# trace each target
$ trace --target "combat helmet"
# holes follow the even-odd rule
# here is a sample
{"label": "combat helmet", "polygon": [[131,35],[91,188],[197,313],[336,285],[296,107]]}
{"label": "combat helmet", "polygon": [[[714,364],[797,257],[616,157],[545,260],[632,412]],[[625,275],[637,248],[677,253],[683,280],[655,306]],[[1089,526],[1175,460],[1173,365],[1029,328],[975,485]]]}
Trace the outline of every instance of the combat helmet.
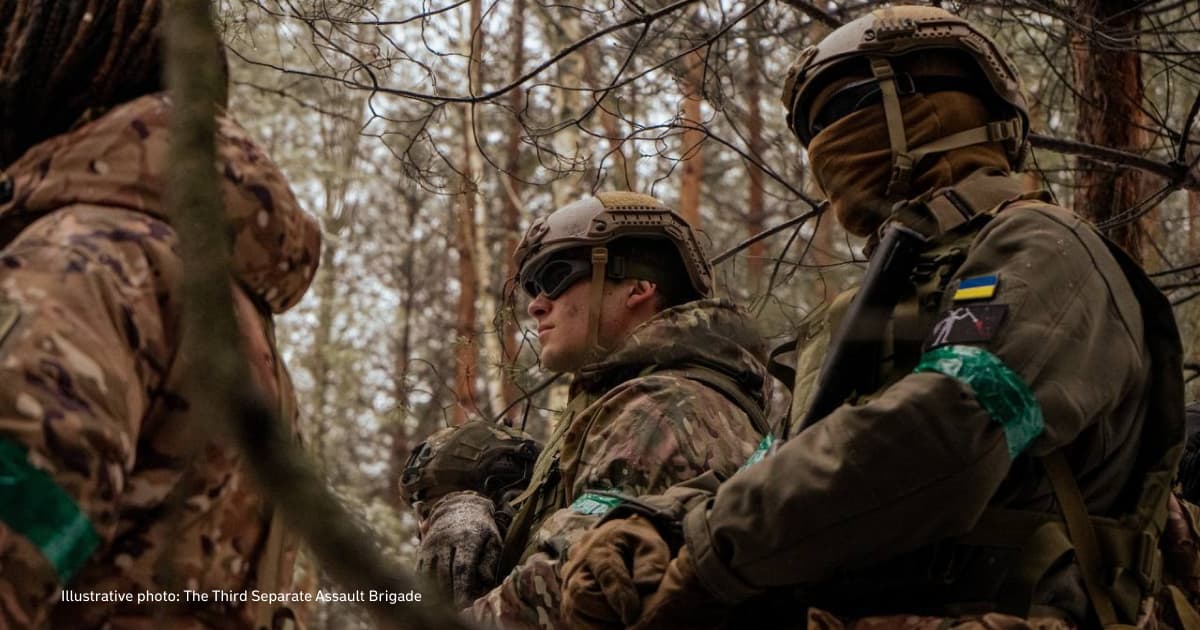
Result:
{"label": "combat helmet", "polygon": [[675,251],[686,273],[692,294],[696,298],[710,297],[712,293],[712,269],[692,229],[682,217],[653,196],[615,190],[575,201],[532,223],[514,252],[520,286],[533,296],[537,295],[537,283],[533,281],[546,265],[568,254],[581,251],[589,254],[593,284],[588,319],[588,348],[596,349],[598,340],[600,305],[605,277],[617,280],[633,277],[662,283],[662,270],[635,260],[609,256],[609,245],[618,239],[660,240]]}
{"label": "combat helmet", "polygon": [[[820,117],[831,122],[877,100],[871,98],[877,93],[883,105],[892,153],[892,172],[887,194],[893,198],[906,195],[914,167],[924,156],[985,142],[1002,142],[1013,169],[1019,168],[1027,150],[1028,112],[1017,69],[992,39],[965,20],[939,8],[924,6],[897,6],[879,9],[839,27],[818,44],[805,49],[790,68],[782,93],[789,127],[806,148],[820,128]],[[1006,112],[1004,118],[909,149],[898,96],[950,90],[982,91],[984,100]],[[979,68],[974,82],[965,78],[897,73],[892,61],[911,53],[941,50],[965,54]],[[814,102],[820,92],[845,72],[848,64],[865,62],[874,78],[848,84],[819,103]]]}

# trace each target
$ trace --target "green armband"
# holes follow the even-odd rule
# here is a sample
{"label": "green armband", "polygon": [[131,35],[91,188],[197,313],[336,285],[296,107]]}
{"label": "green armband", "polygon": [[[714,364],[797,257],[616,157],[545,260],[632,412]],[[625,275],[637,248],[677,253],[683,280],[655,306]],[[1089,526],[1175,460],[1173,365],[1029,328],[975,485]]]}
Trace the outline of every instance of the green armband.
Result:
{"label": "green armband", "polygon": [[993,354],[979,347],[960,345],[947,345],[925,352],[913,373],[936,372],[948,376],[968,385],[974,390],[977,400],[993,420],[1000,424],[1004,430],[1010,457],[1014,459],[1043,432],[1044,420],[1040,406],[1030,389],[1017,374]]}
{"label": "green armband", "polygon": [[31,541],[55,569],[61,583],[67,582],[82,566],[99,544],[100,539],[89,520],[73,500],[47,473],[30,465],[25,448],[9,439],[0,438],[0,520],[11,529]]}
{"label": "green armband", "polygon": [[744,470],[758,463],[767,457],[771,451],[777,440],[773,434],[767,434],[760,442],[755,450],[745,462],[739,467],[739,471]]}
{"label": "green armband", "polygon": [[573,511],[580,514],[594,516],[602,516],[606,514],[623,501],[619,498],[608,494],[599,494],[591,492],[585,492],[576,499],[570,506]]}

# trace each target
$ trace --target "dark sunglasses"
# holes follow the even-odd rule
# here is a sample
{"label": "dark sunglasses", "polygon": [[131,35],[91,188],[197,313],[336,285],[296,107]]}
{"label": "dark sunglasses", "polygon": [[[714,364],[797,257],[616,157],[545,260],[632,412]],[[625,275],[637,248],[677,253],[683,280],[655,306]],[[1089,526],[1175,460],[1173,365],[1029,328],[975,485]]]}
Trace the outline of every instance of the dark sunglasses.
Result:
{"label": "dark sunglasses", "polygon": [[521,283],[522,287],[531,299],[543,293],[550,299],[556,299],[578,281],[590,275],[592,270],[592,264],[590,260],[571,259],[553,259],[527,274],[522,274]]}

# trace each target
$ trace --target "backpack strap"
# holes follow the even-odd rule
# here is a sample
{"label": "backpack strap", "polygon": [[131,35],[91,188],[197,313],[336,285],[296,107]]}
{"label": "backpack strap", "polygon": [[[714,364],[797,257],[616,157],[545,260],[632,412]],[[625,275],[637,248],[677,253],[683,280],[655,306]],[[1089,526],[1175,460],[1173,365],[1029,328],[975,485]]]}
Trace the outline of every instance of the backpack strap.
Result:
{"label": "backpack strap", "polygon": [[1089,518],[1085,502],[1077,482],[1062,451],[1058,450],[1040,459],[1043,465],[1064,518],[1069,536],[1074,548],[1076,558],[1090,602],[1104,628],[1118,626],[1117,614],[1103,578],[1104,559],[1101,554],[1096,532]]}

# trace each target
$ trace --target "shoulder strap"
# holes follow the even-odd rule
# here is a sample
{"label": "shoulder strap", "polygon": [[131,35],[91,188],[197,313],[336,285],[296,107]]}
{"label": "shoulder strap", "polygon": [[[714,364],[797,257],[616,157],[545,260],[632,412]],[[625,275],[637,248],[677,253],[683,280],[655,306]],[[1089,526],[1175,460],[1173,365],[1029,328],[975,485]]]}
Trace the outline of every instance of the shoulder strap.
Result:
{"label": "shoulder strap", "polygon": [[567,407],[534,465],[528,487],[509,503],[515,508],[515,515],[505,535],[502,545],[499,574],[504,576],[520,562],[531,535],[533,526],[545,507],[547,491],[556,489],[560,479],[559,464],[563,441],[577,414],[587,407],[595,399],[588,394],[580,392],[568,402]]}
{"label": "shoulder strap", "polygon": [[1088,597],[1103,627],[1109,628],[1118,625],[1117,614],[1104,580],[1102,568],[1104,564],[1095,530],[1090,520],[1082,494],[1062,451],[1058,450],[1041,459],[1064,518],[1068,534],[1075,551],[1075,557],[1081,571]]}
{"label": "shoulder strap", "polygon": [[951,232],[974,217],[998,212],[1014,201],[1043,198],[1045,193],[1041,191],[1026,192],[1022,183],[1006,173],[984,169],[974,173],[956,185],[940,189],[901,205],[893,213],[897,220],[929,237],[933,237]]}

